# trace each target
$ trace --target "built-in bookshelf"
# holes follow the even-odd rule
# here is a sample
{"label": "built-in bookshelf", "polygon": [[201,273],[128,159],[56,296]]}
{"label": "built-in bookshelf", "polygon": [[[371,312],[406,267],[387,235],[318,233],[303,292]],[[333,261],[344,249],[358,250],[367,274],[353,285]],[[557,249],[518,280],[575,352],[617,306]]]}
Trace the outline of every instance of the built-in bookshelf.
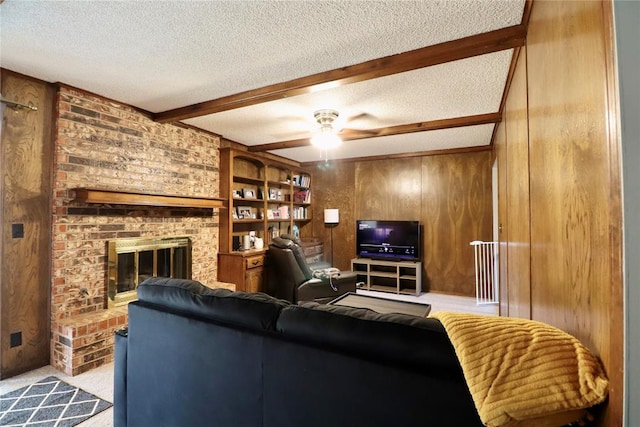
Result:
{"label": "built-in bookshelf", "polygon": [[283,162],[278,162],[259,154],[224,147],[220,152],[220,196],[228,201],[228,210],[221,210],[220,219],[220,248],[218,256],[218,280],[236,284],[236,289],[249,292],[263,292],[263,273],[265,253],[272,238],[284,233],[291,233],[311,225],[311,176],[308,172]]}
{"label": "built-in bookshelf", "polygon": [[220,253],[228,253],[248,250],[242,246],[244,237],[252,232],[255,237],[263,240],[265,249],[272,237],[283,233],[292,232],[296,227],[300,230],[311,222],[311,176],[307,171],[263,157],[257,154],[231,148],[222,148],[221,153],[221,197],[228,200],[228,210],[221,213],[220,226]]}

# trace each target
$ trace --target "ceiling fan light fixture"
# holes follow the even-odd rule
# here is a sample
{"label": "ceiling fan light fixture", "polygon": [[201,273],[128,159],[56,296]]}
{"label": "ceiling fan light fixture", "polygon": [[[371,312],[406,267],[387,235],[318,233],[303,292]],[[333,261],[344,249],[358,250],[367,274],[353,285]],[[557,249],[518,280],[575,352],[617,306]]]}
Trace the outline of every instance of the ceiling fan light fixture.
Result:
{"label": "ceiling fan light fixture", "polygon": [[327,130],[323,129],[311,138],[311,144],[323,150],[336,148],[342,144],[341,138],[331,128]]}
{"label": "ceiling fan light fixture", "polygon": [[337,131],[333,127],[333,122],[339,115],[337,111],[329,109],[315,111],[314,116],[320,127],[317,133],[314,134],[310,141],[312,145],[324,150],[335,148],[342,144],[342,139],[337,135]]}

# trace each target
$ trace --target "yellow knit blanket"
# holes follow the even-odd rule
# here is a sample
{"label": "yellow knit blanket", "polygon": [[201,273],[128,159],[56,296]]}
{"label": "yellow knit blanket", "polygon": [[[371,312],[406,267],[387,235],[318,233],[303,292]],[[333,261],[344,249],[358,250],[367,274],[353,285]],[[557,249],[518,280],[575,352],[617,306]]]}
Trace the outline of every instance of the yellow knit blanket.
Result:
{"label": "yellow knit blanket", "polygon": [[446,329],[462,367],[465,378],[482,422],[487,426],[562,425],[579,419],[583,414],[582,410],[601,402],[607,397],[608,381],[599,362],[594,355],[574,337],[558,329],[539,322],[522,319],[447,312],[437,312],[430,316],[440,320]]}

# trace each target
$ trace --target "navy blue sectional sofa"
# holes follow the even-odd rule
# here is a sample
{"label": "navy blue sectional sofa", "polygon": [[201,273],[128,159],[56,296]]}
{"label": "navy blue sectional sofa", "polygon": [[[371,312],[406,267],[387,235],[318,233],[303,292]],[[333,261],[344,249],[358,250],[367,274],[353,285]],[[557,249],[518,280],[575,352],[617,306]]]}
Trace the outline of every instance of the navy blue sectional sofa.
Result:
{"label": "navy blue sectional sofa", "polygon": [[250,294],[206,287],[197,281],[151,278],[138,287],[139,300],[129,304],[129,328],[116,334],[114,426],[218,426],[222,427],[383,426],[482,426],[465,381],[457,357],[444,329],[438,320],[397,314],[382,315],[369,310],[310,303],[297,305],[262,294]]}

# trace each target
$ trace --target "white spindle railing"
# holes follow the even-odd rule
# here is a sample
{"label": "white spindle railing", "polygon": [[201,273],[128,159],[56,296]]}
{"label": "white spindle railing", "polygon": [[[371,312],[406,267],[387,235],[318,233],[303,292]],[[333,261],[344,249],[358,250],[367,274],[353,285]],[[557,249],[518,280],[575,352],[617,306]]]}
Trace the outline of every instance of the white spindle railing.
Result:
{"label": "white spindle railing", "polygon": [[476,301],[478,305],[487,304],[495,304],[499,303],[499,269],[498,242],[492,242],[474,241],[469,244],[474,247],[475,263],[476,291]]}

